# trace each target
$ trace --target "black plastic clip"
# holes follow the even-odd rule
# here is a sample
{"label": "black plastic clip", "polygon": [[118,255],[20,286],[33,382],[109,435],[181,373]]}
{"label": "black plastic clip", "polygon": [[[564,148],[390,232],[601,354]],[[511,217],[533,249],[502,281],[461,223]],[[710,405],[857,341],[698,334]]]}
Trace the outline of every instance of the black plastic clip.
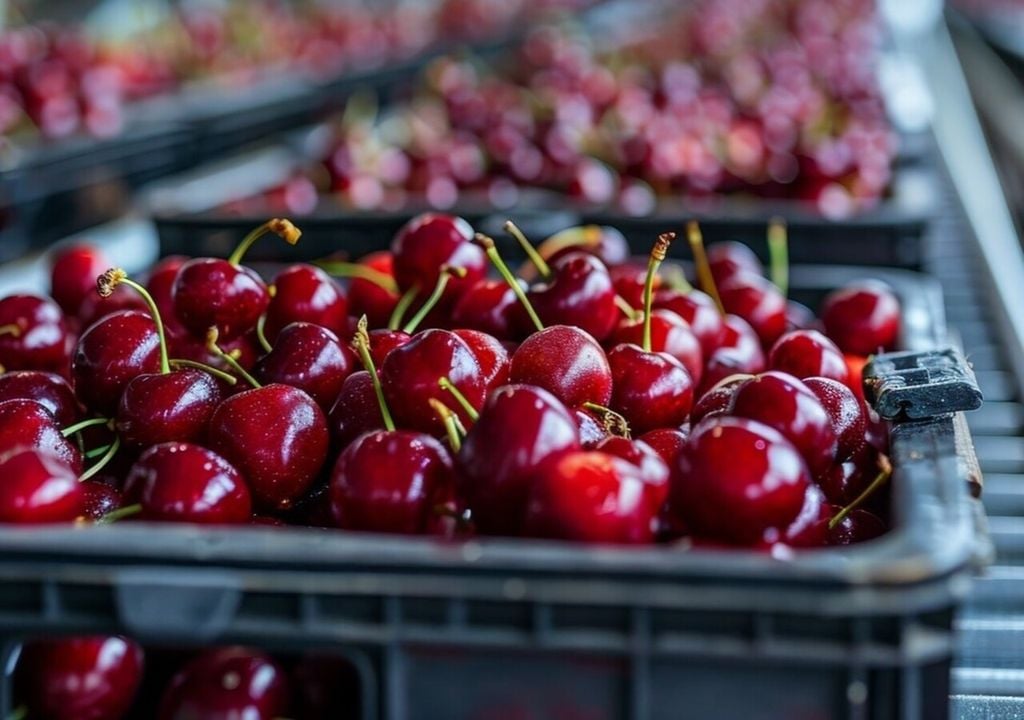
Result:
{"label": "black plastic clip", "polygon": [[982,405],[983,397],[972,369],[962,354],[953,347],[943,349],[886,353],[874,356],[863,368],[863,381],[866,398],[882,418],[890,420],[904,419],[921,420],[977,409]]}

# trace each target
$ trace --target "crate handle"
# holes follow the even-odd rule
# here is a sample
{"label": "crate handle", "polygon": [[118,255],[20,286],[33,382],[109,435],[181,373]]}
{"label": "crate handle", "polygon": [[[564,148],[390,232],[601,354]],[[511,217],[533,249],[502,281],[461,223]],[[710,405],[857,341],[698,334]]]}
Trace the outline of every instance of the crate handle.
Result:
{"label": "crate handle", "polygon": [[888,420],[925,420],[978,409],[982,405],[983,397],[972,369],[962,354],[952,347],[931,350],[885,353],[874,356],[863,368],[863,382],[866,399],[881,417]]}
{"label": "crate handle", "polygon": [[209,642],[221,636],[233,621],[241,601],[241,583],[227,571],[218,570],[214,573],[193,569],[186,572],[167,568],[127,568],[118,572],[115,582],[115,600],[120,619],[131,634],[146,638],[183,638]]}

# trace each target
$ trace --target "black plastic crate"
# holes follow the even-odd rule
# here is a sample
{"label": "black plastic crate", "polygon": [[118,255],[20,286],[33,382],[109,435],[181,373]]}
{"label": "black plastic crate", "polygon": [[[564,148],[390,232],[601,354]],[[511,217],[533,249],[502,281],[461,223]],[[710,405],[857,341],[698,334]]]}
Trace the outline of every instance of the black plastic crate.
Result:
{"label": "black plastic crate", "polygon": [[[378,690],[381,717],[402,720],[497,717],[510,709],[535,718],[824,717],[918,720],[947,714],[953,616],[977,568],[990,558],[982,511],[967,486],[978,481],[972,446],[960,414],[916,422],[896,422],[891,431],[894,529],[878,540],[846,548],[821,549],[779,559],[748,551],[591,547],[540,541],[487,539],[453,542],[296,528],[214,528],[126,523],[102,527],[0,528],[0,634],[10,639],[41,633],[124,632],[145,642],[244,643],[283,649],[345,646],[368,657],[365,681]],[[912,272],[828,266],[792,268],[793,299],[815,305],[828,290],[858,277],[877,276],[892,284],[904,305],[902,348],[926,351],[946,342],[941,294],[935,281]]]}

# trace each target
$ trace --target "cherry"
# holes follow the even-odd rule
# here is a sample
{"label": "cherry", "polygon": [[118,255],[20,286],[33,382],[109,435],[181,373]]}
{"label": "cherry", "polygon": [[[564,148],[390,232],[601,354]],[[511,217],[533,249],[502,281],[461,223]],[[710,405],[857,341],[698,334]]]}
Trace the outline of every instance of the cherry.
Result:
{"label": "cherry", "polygon": [[63,435],[53,415],[41,404],[33,400],[18,399],[0,402],[0,452],[5,452],[21,446],[39,449],[53,455],[61,460],[75,474],[82,473],[83,459],[77,447]]}
{"label": "cherry", "polygon": [[585,449],[594,449],[597,444],[609,436],[608,430],[603,425],[590,411],[578,408],[572,411],[578,426],[581,447]]}
{"label": "cherry", "polygon": [[[631,261],[626,263],[609,267],[609,274],[612,279],[614,288],[618,295],[630,306],[635,308],[643,305],[643,295],[646,276],[646,266]],[[656,291],[661,288],[655,287]]]}
{"label": "cherry", "polygon": [[[703,361],[701,345],[687,323],[676,314],[668,310],[653,310],[651,317],[651,350],[657,352],[663,352],[679,360],[685,366],[695,384],[699,382],[703,371]],[[623,319],[616,328],[609,341],[612,346],[623,343],[643,344],[644,323],[642,319],[633,320]]]}
{"label": "cherry", "polygon": [[125,287],[119,287],[110,296],[101,296],[94,292],[86,296],[81,302],[77,317],[79,327],[86,329],[100,320],[114,313],[124,310],[145,310],[146,306],[136,293]]}
{"label": "cherry", "polygon": [[331,509],[337,525],[343,528],[362,531],[409,534],[422,534],[428,530],[435,508],[451,496],[454,479],[451,458],[443,446],[431,436],[409,431],[378,431],[363,435],[354,441],[341,453],[331,473],[330,488]]}
{"label": "cherry", "polygon": [[244,718],[248,720],[270,720],[288,715],[290,690],[285,672],[276,662],[262,652],[239,647],[223,647],[207,650],[188,663],[174,676],[163,694],[159,707],[158,720],[191,720],[201,718]]}
{"label": "cherry", "polygon": [[382,365],[388,354],[396,348],[406,344],[411,340],[412,336],[408,333],[399,330],[383,329],[369,330],[369,339],[371,355],[376,365]]}
{"label": "cherry", "polygon": [[551,265],[552,279],[534,286],[528,294],[531,303],[542,322],[547,325],[566,325],[579,327],[600,341],[608,337],[617,323],[620,312],[616,303],[616,292],[607,269],[602,262],[595,257],[585,253],[576,252],[566,254]]}
{"label": "cherry", "polygon": [[849,382],[849,371],[842,353],[832,341],[816,330],[797,330],[786,333],[777,340],[769,352],[768,364],[771,369],[785,372],[801,379],[812,377],[826,377],[845,384]]}
{"label": "cherry", "polygon": [[88,244],[74,244],[60,249],[53,255],[51,267],[51,287],[50,294],[64,312],[71,316],[76,315],[84,299],[92,294],[94,289],[94,279],[110,266],[100,249]]}
{"label": "cherry", "polygon": [[817,319],[813,311],[805,305],[788,299],[786,310],[787,331],[812,329],[817,323]]}
{"label": "cherry", "polygon": [[481,368],[486,392],[490,392],[499,387],[509,382],[510,360],[507,350],[495,337],[486,333],[474,330],[464,329],[456,329],[452,331],[464,341],[473,353]]}
{"label": "cherry", "polygon": [[82,492],[82,506],[79,511],[79,515],[83,518],[94,520],[99,520],[122,506],[122,497],[120,492],[110,484],[93,479],[78,482]]}
{"label": "cherry", "polygon": [[118,720],[126,715],[131,707],[142,678],[144,659],[142,648],[135,642],[122,636],[79,636],[66,638],[33,640],[23,645],[16,670],[16,684],[28,717],[52,720]]}
{"label": "cherry", "polygon": [[287,509],[308,489],[326,459],[328,447],[328,430],[323,412],[308,394],[297,388],[276,384],[272,384],[242,392],[224,400],[211,417],[208,432],[209,446],[236,467],[247,480],[257,504],[268,509]]}
{"label": "cherry", "polygon": [[634,440],[620,436],[609,436],[603,440],[595,447],[597,451],[620,458],[629,462],[641,470],[641,475],[646,483],[645,492],[652,495],[652,500],[659,507],[666,501],[668,492],[669,468],[660,454],[652,447],[643,440]]}
{"label": "cherry", "polygon": [[746,418],[716,417],[706,419],[694,428],[672,476],[669,502],[672,510],[698,537],[730,544],[748,545],[757,542],[768,528],[787,527],[801,511],[811,479],[802,457],[789,441],[771,427]]}
{"label": "cherry", "polygon": [[745,382],[734,393],[730,411],[733,415],[759,421],[775,429],[790,441],[802,455],[813,476],[817,477],[826,471],[836,459],[837,443],[830,417],[816,396],[796,377],[777,371],[768,371]]}
{"label": "cherry", "polygon": [[336,446],[344,448],[362,434],[384,428],[384,422],[374,390],[373,382],[368,372],[358,371],[347,377],[329,414],[329,423],[332,440]]}
{"label": "cherry", "polygon": [[897,342],[901,322],[899,301],[888,286],[878,281],[862,281],[834,291],[825,298],[820,309],[820,314],[826,333],[844,353],[867,356],[882,350],[892,349]]}
{"label": "cherry", "polygon": [[[459,298],[452,310],[451,321],[454,326],[477,330],[501,338],[513,337],[516,333],[518,314],[520,310],[516,295],[505,281],[485,278],[478,281],[468,288]],[[527,289],[525,283],[519,281],[523,290]]]}
{"label": "cherry", "polygon": [[77,422],[81,412],[78,402],[68,382],[61,376],[53,373],[29,370],[0,373],[0,402],[17,399],[33,400],[44,406],[53,416],[58,426],[67,426]]}
{"label": "cherry", "polygon": [[719,286],[721,301],[726,312],[737,315],[747,321],[755,331],[763,346],[769,347],[787,330],[786,313],[786,301],[778,288],[763,276],[749,273],[740,273],[733,276]]}
{"label": "cherry", "polygon": [[[162,258],[150,271],[146,283],[146,288],[152,297],[165,323],[168,333],[172,335],[186,330],[175,315],[173,297],[173,287],[179,269],[190,259],[184,256],[176,255]],[[105,266],[101,271],[106,270]]]}
{"label": "cherry", "polygon": [[832,515],[831,509],[820,489],[814,484],[807,488],[803,506],[795,519],[780,533],[779,529],[771,529],[765,532],[763,542],[769,546],[779,543],[794,548],[809,548],[822,547],[828,544],[828,522]]}
{"label": "cherry", "polygon": [[613,381],[613,393],[610,406],[625,417],[634,431],[640,433],[660,427],[679,426],[688,417],[693,401],[694,385],[685,367],[676,359],[666,353],[652,353],[632,344],[624,344],[616,347],[608,355]]}
{"label": "cherry", "polygon": [[187,329],[199,336],[204,336],[209,328],[215,327],[224,339],[232,339],[252,330],[269,305],[270,299],[268,290],[262,279],[252,270],[240,265],[241,258],[256,239],[269,232],[273,232],[292,245],[296,243],[301,233],[288,220],[274,219],[256,229],[246,237],[228,260],[209,258],[195,258],[182,265],[175,279],[172,294],[176,316]]}
{"label": "cherry", "polygon": [[846,460],[835,464],[816,480],[827,499],[831,502],[843,506],[853,502],[867,487],[873,478],[871,473],[865,471],[861,464],[853,460]]}
{"label": "cherry", "polygon": [[848,385],[862,403],[866,402],[863,384],[863,369],[867,362],[867,357],[847,354],[844,357],[850,376]]}
{"label": "cherry", "polygon": [[573,417],[561,402],[546,390],[528,385],[510,385],[499,389],[488,397],[475,424],[470,428],[458,456],[460,492],[471,510],[474,523],[481,533],[495,535],[518,535],[521,531],[533,474],[543,462],[557,455],[580,448],[579,430]]}
{"label": "cherry", "polygon": [[688,434],[679,428],[660,428],[647,432],[640,436],[639,440],[647,445],[657,453],[669,468],[675,467],[679,454],[686,445]]}
{"label": "cherry", "polygon": [[143,520],[217,524],[243,524],[249,522],[252,512],[249,489],[239,472],[224,458],[201,446],[183,442],[169,442],[152,446],[145,451],[133,465],[125,484],[126,499],[142,504],[139,518]]}
{"label": "cherry", "polygon": [[256,363],[252,374],[263,384],[276,383],[293,386],[307,393],[327,413],[337,398],[345,378],[354,371],[356,360],[351,351],[343,345],[337,335],[329,329],[309,322],[295,322],[286,326],[277,334],[273,349]]}
{"label": "cherry", "polygon": [[735,276],[744,273],[764,276],[764,267],[754,252],[746,245],[733,241],[714,243],[708,247],[707,254],[708,261],[711,272],[716,282],[721,285]]}
{"label": "cherry", "polygon": [[844,460],[851,457],[864,446],[867,433],[867,419],[863,405],[846,385],[829,378],[819,377],[813,377],[803,380],[804,384],[817,398],[828,414],[834,435],[837,439],[837,459]]}
{"label": "cherry", "polygon": [[611,226],[586,225],[565,229],[548,238],[538,248],[539,254],[549,263],[553,263],[571,252],[582,251],[594,255],[609,267],[626,263],[630,255],[630,246],[622,232]]}
{"label": "cherry", "polygon": [[381,327],[386,326],[399,300],[399,296],[393,274],[393,255],[385,250],[369,254],[361,259],[358,265],[366,270],[363,275],[353,274],[348,287],[348,312],[355,317],[367,315],[370,327]]}
{"label": "cherry", "polygon": [[31,295],[11,295],[0,299],[0,365],[7,370],[41,370],[58,372],[62,371],[66,356],[65,346],[68,328],[60,307],[51,300]]}
{"label": "cherry", "polygon": [[274,344],[280,331],[290,323],[300,321],[319,325],[338,335],[345,334],[347,327],[347,301],[343,292],[329,275],[319,268],[310,265],[296,264],[283,269],[273,278],[272,285],[275,290],[267,308],[264,330],[269,341]]}
{"label": "cherry", "polygon": [[533,385],[547,390],[569,407],[582,407],[586,402],[608,406],[612,392],[612,373],[605,352],[594,338],[581,328],[555,324],[531,335],[516,349],[511,358],[509,377],[512,383]]}
{"label": "cherry", "polygon": [[472,227],[463,218],[437,213],[426,213],[413,218],[399,230],[392,245],[394,275],[399,287],[404,292],[416,287],[420,296],[424,298],[437,283],[443,266],[457,267],[466,270],[464,277],[454,278],[445,290],[438,307],[442,312],[449,310],[458,298],[476,282],[486,275],[487,261],[481,249],[472,243],[474,233]]}
{"label": "cherry", "polygon": [[701,395],[691,410],[690,419],[691,424],[695,425],[706,417],[710,417],[728,414],[731,407],[734,394],[738,388],[753,376],[749,374],[739,373],[724,378]]}
{"label": "cherry", "polygon": [[661,289],[654,292],[653,308],[673,311],[686,322],[700,343],[704,356],[708,356],[720,346],[723,329],[723,319],[711,296],[698,290],[692,290],[685,294],[672,289]]}
{"label": "cherry", "polygon": [[135,377],[145,373],[157,373],[160,369],[160,341],[155,324],[150,315],[137,311],[120,311],[102,319],[85,331],[79,340],[72,363],[72,372],[77,395],[86,406],[100,413],[114,414],[126,385]]}
{"label": "cherry", "polygon": [[78,481],[77,472],[71,468],[65,459],[45,448],[22,445],[17,446],[1,445],[5,450],[0,456],[0,477],[4,478],[4,491],[0,498],[0,523],[34,524],[71,521],[79,515],[84,505],[84,490]]}
{"label": "cherry", "polygon": [[714,351],[707,357],[701,381],[701,393],[706,392],[723,380],[734,374],[755,374],[764,370],[766,361],[757,336],[746,321],[734,315],[727,315],[724,321],[722,335],[720,339],[723,345]]}
{"label": "cherry", "polygon": [[[834,527],[828,530],[828,544],[838,546],[849,545],[874,539],[886,533],[888,529],[885,523],[876,515],[867,510],[861,509],[854,509]],[[835,506],[828,506],[837,513],[839,508]]]}

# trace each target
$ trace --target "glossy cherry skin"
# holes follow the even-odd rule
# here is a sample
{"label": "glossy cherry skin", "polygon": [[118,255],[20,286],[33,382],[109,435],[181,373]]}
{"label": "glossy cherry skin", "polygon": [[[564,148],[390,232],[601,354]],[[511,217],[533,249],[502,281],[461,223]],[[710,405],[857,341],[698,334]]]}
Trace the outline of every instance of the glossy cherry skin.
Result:
{"label": "glossy cherry skin", "polygon": [[473,423],[449,392],[440,387],[439,379],[446,376],[476,409],[483,404],[486,388],[483,372],[473,352],[464,340],[450,331],[431,329],[416,334],[411,341],[391,351],[385,359],[380,371],[382,387],[391,413],[398,427],[436,434],[443,433],[443,425],[428,402],[434,398],[458,413],[464,425],[468,426]]}
{"label": "glossy cherry skin", "polygon": [[456,329],[451,331],[463,340],[473,353],[481,369],[486,392],[488,393],[509,382],[510,360],[508,352],[498,339],[493,336],[483,332],[469,329]]}
{"label": "glossy cherry skin", "polygon": [[205,651],[187,664],[174,676],[163,695],[157,716],[158,720],[271,720],[288,715],[290,689],[285,672],[275,661],[260,651],[237,647],[222,647]]}
{"label": "glossy cherry skin", "polygon": [[726,241],[712,244],[707,248],[707,256],[712,274],[717,284],[722,284],[733,277],[741,273],[747,273],[764,276],[764,266],[754,252],[747,246],[741,243],[733,241]]}
{"label": "glossy cherry skin", "polygon": [[283,269],[271,280],[275,291],[266,310],[265,334],[270,343],[275,343],[279,332],[292,322],[309,322],[323,327],[338,335],[345,334],[347,327],[347,301],[345,295],[335,281],[321,269],[311,265],[297,264]]}
{"label": "glossy cherry skin", "polygon": [[141,448],[172,441],[197,441],[203,438],[211,416],[223,398],[223,394],[216,380],[206,372],[187,368],[164,374],[158,373],[135,376],[126,386],[119,402],[115,425],[121,439],[128,447]]}
{"label": "glossy cherry skin", "polygon": [[357,361],[353,352],[343,345],[337,335],[327,328],[307,322],[294,322],[284,327],[277,336],[273,349],[256,363],[253,373],[260,382],[266,384],[277,383],[297,387],[313,398],[325,413],[329,411],[337,397],[345,378],[355,370]]}
{"label": "glossy cherry skin", "polygon": [[471,510],[474,523],[480,533],[492,535],[518,535],[521,531],[533,475],[541,464],[557,455],[580,448],[579,430],[573,417],[563,404],[547,391],[537,387],[525,385],[508,385],[491,394],[481,410],[479,419],[470,429],[457,459],[459,491]]}
{"label": "glossy cherry skin", "polygon": [[[184,330],[181,335],[168,335],[168,346],[171,357],[191,360],[207,364],[235,376],[236,371],[221,358],[210,352],[205,340]],[[252,370],[262,352],[254,332],[229,340],[218,340],[218,346],[225,352],[235,356],[237,363],[247,370]],[[226,382],[222,389],[230,393],[237,389],[244,389],[244,385],[229,386]]]}
{"label": "glossy cherry skin", "polygon": [[172,291],[175,315],[190,332],[204,338],[210,327],[216,327],[221,337],[226,340],[238,337],[254,329],[260,316],[266,311],[270,301],[269,291],[261,278],[249,268],[234,265],[223,259],[195,258],[182,265],[177,274]]}
{"label": "glossy cherry skin", "polygon": [[223,401],[211,418],[207,435],[209,446],[239,470],[248,483],[256,504],[267,509],[287,509],[310,487],[327,456],[329,435],[324,414],[310,396],[297,388],[272,383],[261,388],[244,391]]}
{"label": "glossy cherry skin", "polygon": [[428,531],[436,507],[451,497],[454,482],[452,460],[447,450],[433,437],[421,433],[400,431],[377,431],[363,435],[353,442],[341,453],[331,473],[330,486],[331,510],[338,527],[361,531],[406,534],[421,534]]}
{"label": "glossy cherry skin", "polygon": [[613,381],[611,408],[625,417],[633,432],[639,434],[658,428],[680,426],[687,418],[693,403],[694,384],[684,366],[675,358],[668,354],[647,352],[634,344],[622,344],[614,348],[608,355]]}
{"label": "glossy cherry skin", "polygon": [[[873,513],[861,508],[854,510],[841,521],[833,529],[828,531],[828,541],[830,545],[839,546],[849,545],[874,539],[886,533],[888,528],[883,520]],[[830,506],[833,516],[839,512],[840,508],[836,506]]]}
{"label": "glossy cherry skin", "polygon": [[609,436],[608,432],[603,425],[590,411],[577,408],[572,411],[579,429],[580,444],[583,449],[594,449],[596,445]]}
{"label": "glossy cherry skin", "polygon": [[174,312],[173,287],[179,270],[190,258],[178,255],[164,257],[153,266],[146,281],[146,287],[157,306],[165,325],[184,329]]}
{"label": "glossy cherry skin", "polygon": [[35,524],[71,521],[79,516],[84,505],[84,491],[77,478],[79,473],[74,470],[60,457],[45,449],[21,445],[13,448],[5,447],[0,457],[0,478],[5,478],[2,482],[3,492],[0,496],[0,523]]}
{"label": "glossy cherry skin", "polygon": [[[359,278],[351,278],[348,287],[348,312],[356,318],[367,315],[369,327],[373,328],[386,326],[391,315],[400,298],[398,294],[386,289],[371,281]],[[378,251],[361,258],[360,263],[389,277],[393,277],[393,258],[391,253],[386,251]]]}
{"label": "glossy cherry skin", "polygon": [[660,428],[647,432],[640,436],[639,440],[647,445],[657,453],[669,468],[675,467],[679,454],[685,446],[689,434],[678,428]]}
{"label": "glossy cherry skin", "polygon": [[14,371],[0,374],[0,402],[15,399],[33,400],[44,406],[53,416],[59,427],[66,427],[74,423],[79,419],[81,412],[79,404],[69,383],[61,376],[53,373],[38,371]]}
{"label": "glossy cherry skin", "polygon": [[685,294],[672,289],[662,289],[654,292],[653,305],[654,309],[665,309],[674,312],[689,324],[691,330],[700,342],[704,357],[708,356],[720,346],[723,329],[723,320],[712,298],[698,289]]}
{"label": "glossy cherry skin", "polygon": [[826,333],[844,353],[864,356],[895,347],[900,330],[900,302],[888,286],[878,281],[862,281],[834,291],[825,298],[820,309],[820,315]]}
{"label": "glossy cherry skin", "polygon": [[557,250],[545,259],[550,263],[559,259],[568,253],[580,251],[589,253],[595,256],[608,266],[624,264],[630,257],[630,249],[629,244],[623,233],[616,228],[609,226],[589,225],[571,229],[581,231],[580,244],[570,245]]}
{"label": "glossy cherry skin", "polygon": [[125,499],[143,505],[138,519],[153,521],[198,523],[205,524],[247,524],[252,514],[252,504],[249,489],[238,470],[218,454],[198,445],[182,442],[169,442],[153,446],[146,450],[133,465],[125,484]]}
{"label": "glossy cherry skin", "polygon": [[528,536],[594,543],[646,544],[653,541],[656,522],[663,500],[667,483],[663,480],[660,487],[652,487],[640,467],[617,456],[598,451],[576,451],[563,454],[543,464],[535,476],[530,492],[523,534]]}
{"label": "glossy cherry skin", "polygon": [[93,479],[78,482],[82,490],[82,506],[78,512],[81,517],[94,520],[98,519],[122,506],[122,497],[118,489],[104,482]]}
{"label": "glossy cherry skin", "polygon": [[829,415],[815,395],[798,379],[790,375],[776,371],[768,371],[745,382],[734,393],[730,411],[733,415],[759,421],[775,429],[790,441],[803,456],[812,476],[816,477],[828,470],[836,458],[837,443]]}
{"label": "glossy cherry skin", "polygon": [[379,404],[369,373],[365,371],[358,371],[346,378],[329,415],[329,424],[331,436],[334,446],[344,448],[362,434],[376,430],[384,429],[384,423]]}
{"label": "glossy cherry skin", "polygon": [[80,636],[56,639],[34,640],[23,645],[16,672],[16,683],[29,717],[51,720],[119,720],[129,712],[142,678],[144,661],[143,649],[135,642],[122,636]]}
{"label": "glossy cherry skin", "polygon": [[59,372],[66,357],[65,346],[68,329],[63,313],[58,305],[49,299],[31,295],[11,295],[0,299],[0,326],[14,326],[18,330],[0,335],[0,365],[7,370],[42,370]]}
{"label": "glossy cherry skin", "polygon": [[729,414],[733,397],[737,389],[751,377],[749,374],[737,374],[730,377],[726,377],[712,388],[703,393],[693,406],[690,417],[690,421],[693,426],[707,417]]}
{"label": "glossy cherry skin", "polygon": [[100,250],[89,244],[76,244],[59,249],[53,256],[51,267],[51,285],[50,295],[67,315],[76,315],[83,300],[96,292],[96,278],[112,266]]}
{"label": "glossy cherry skin", "polygon": [[668,493],[669,468],[662,457],[652,446],[641,440],[633,440],[618,436],[609,436],[596,445],[595,450],[626,460],[641,470],[641,476],[645,483],[645,492],[651,495],[651,501],[660,507],[666,501]]}
{"label": "glossy cherry skin", "polygon": [[815,330],[797,330],[786,333],[777,340],[769,352],[768,364],[771,369],[782,371],[801,379],[811,377],[824,377],[833,379],[844,384],[849,383],[849,372],[843,355],[835,344],[821,333]]}
{"label": "glossy cherry skin", "polygon": [[135,310],[148,312],[145,301],[131,288],[123,285],[116,287],[111,295],[104,297],[95,292],[85,296],[79,306],[77,318],[79,328],[86,329],[100,320],[111,314],[125,310]]}
{"label": "glossy cherry skin", "polygon": [[0,452],[6,452],[21,446],[36,448],[54,455],[67,465],[72,472],[80,474],[83,467],[83,458],[77,446],[69,439],[64,437],[53,416],[45,407],[36,401],[23,399],[0,402]]}
{"label": "glossy cherry skin", "polygon": [[787,331],[802,330],[806,330],[813,329],[817,323],[817,317],[811,309],[802,304],[792,300],[788,300],[786,312],[787,324]]}
{"label": "glossy cherry skin", "polygon": [[72,371],[76,394],[87,407],[105,415],[112,415],[116,410],[122,393],[129,382],[138,375],[159,372],[159,341],[153,321],[148,314],[136,311],[121,311],[102,319],[85,331],[79,340],[72,362]]}
{"label": "glossy cherry skin", "polygon": [[458,298],[487,273],[488,261],[483,250],[472,242],[474,235],[472,227],[463,218],[437,213],[426,213],[413,218],[400,229],[392,244],[394,276],[402,292],[418,286],[420,297],[426,297],[434,289],[443,266],[459,267],[467,271],[464,277],[450,279],[437,307],[442,311],[450,308]]}
{"label": "glossy cherry skin", "polygon": [[694,427],[672,476],[669,501],[673,514],[679,517],[696,536],[733,545],[748,545],[758,542],[766,530],[789,525],[801,511],[811,479],[802,457],[793,445],[775,430],[761,423],[744,418],[718,417],[707,419]]}
{"label": "glossy cherry skin", "polygon": [[828,378],[813,377],[803,380],[804,384],[817,398],[828,414],[834,434],[837,440],[837,460],[843,460],[849,458],[862,448],[866,441],[867,429],[867,417],[863,405],[846,385]]}
{"label": "glossy cherry skin", "polygon": [[615,290],[607,268],[595,257],[585,253],[575,252],[567,254],[551,265],[552,276],[550,280],[534,286],[528,294],[530,301],[541,320],[546,326],[559,325],[575,326],[587,332],[600,342],[609,337],[621,314],[615,302]]}
{"label": "glossy cherry skin", "polygon": [[785,529],[768,529],[762,538],[762,542],[769,547],[776,544],[780,544],[793,548],[811,548],[822,547],[828,544],[828,521],[831,517],[830,508],[821,490],[816,485],[810,485],[806,492],[803,506],[797,516]]}
{"label": "glossy cherry skin", "polygon": [[755,331],[763,347],[769,347],[787,330],[786,315],[786,301],[776,286],[762,276],[741,272],[719,286],[719,293],[726,312],[737,315],[747,321]]}
{"label": "glossy cherry skin", "polygon": [[874,478],[873,474],[868,473],[858,462],[848,460],[834,464],[816,480],[828,501],[841,507],[850,503],[862,493]]}
{"label": "glossy cherry skin", "polygon": [[[615,289],[618,295],[632,307],[638,309],[644,306],[643,296],[647,272],[646,264],[641,264],[634,262],[628,262],[623,264],[609,267],[609,271]],[[654,288],[655,292],[660,289],[661,281],[660,276],[656,276]]]}
{"label": "glossy cherry skin", "polygon": [[388,354],[396,348],[406,344],[412,339],[411,335],[400,330],[392,330],[384,328],[371,330],[368,334],[370,342],[370,353],[376,367],[380,370]]}
{"label": "glossy cherry skin", "polygon": [[[505,281],[485,278],[478,281],[466,290],[459,298],[452,309],[451,320],[453,326],[472,329],[488,333],[498,338],[510,338],[515,336],[517,319],[521,309],[516,295]],[[527,289],[525,283],[519,281],[524,290]]]}
{"label": "glossy cherry skin", "polygon": [[[699,383],[703,370],[703,355],[699,341],[685,321],[672,311],[654,309],[652,313],[651,324],[651,351],[656,352],[664,352],[674,357],[684,365],[695,383]],[[643,345],[644,323],[642,319],[634,320],[623,319],[616,328],[610,339],[611,346],[624,343]]]}
{"label": "glossy cherry skin", "polygon": [[548,391],[570,408],[580,407],[587,402],[607,406],[611,399],[612,387],[612,375],[606,354],[597,341],[585,331],[577,327],[554,325],[533,334],[523,341],[512,355],[509,376],[512,383],[538,386]]}

